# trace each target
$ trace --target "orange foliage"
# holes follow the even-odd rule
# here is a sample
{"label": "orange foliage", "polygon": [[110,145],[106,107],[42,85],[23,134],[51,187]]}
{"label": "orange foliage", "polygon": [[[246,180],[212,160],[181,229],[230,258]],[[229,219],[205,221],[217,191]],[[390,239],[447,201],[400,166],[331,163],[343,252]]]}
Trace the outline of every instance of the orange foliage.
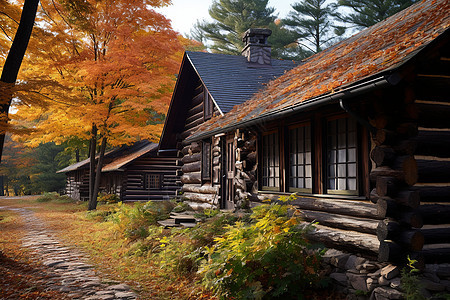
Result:
{"label": "orange foliage", "polygon": [[154,117],[167,111],[183,48],[176,33],[170,27],[169,20],[148,6],[158,7],[169,4],[170,0],[86,0],[66,0],[58,2],[50,1],[41,1],[43,9],[38,16],[38,27],[33,33],[33,38],[30,44],[31,54],[27,58],[21,76],[26,79],[16,89],[16,94],[21,101],[17,113],[14,117],[16,125],[30,125],[36,130],[24,137],[28,145],[35,146],[42,142],[51,141],[60,142],[72,136],[87,138],[91,127],[94,123],[99,130],[100,136],[107,138],[111,145],[120,145],[142,139],[157,140],[162,128],[162,121]]}

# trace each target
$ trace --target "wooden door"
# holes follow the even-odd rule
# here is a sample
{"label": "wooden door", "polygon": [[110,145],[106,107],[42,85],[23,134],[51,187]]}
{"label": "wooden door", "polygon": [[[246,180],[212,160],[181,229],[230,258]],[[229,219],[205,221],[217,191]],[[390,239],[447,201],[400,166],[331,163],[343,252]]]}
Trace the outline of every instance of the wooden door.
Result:
{"label": "wooden door", "polygon": [[226,209],[234,209],[234,186],[235,164],[235,158],[234,135],[228,135],[223,141],[222,146],[223,160],[222,167],[223,165],[222,184],[222,194],[221,208]]}

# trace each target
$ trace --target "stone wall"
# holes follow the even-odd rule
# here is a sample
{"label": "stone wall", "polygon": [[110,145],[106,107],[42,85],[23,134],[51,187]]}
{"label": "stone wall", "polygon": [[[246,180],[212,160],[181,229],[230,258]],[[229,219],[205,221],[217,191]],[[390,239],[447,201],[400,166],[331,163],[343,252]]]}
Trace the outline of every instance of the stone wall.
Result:
{"label": "stone wall", "polygon": [[[397,299],[404,299],[404,296],[401,281],[401,268],[397,266],[387,263],[382,263],[375,261],[356,255],[347,253],[333,249],[329,249],[324,256],[323,266],[325,270],[325,275],[330,277],[337,290],[347,295],[347,299],[363,300],[367,299],[374,300]],[[418,275],[419,280],[422,287],[422,294],[428,299],[449,299],[447,298],[436,298],[436,295],[445,294],[450,295],[450,264],[443,264],[437,265],[431,264],[427,264],[424,271]]]}

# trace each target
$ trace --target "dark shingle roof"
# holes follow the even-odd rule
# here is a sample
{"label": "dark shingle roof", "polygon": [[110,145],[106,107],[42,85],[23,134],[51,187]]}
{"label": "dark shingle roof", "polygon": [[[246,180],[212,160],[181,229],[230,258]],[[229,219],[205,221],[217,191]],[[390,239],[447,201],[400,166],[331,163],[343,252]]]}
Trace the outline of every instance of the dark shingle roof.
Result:
{"label": "dark shingle roof", "polygon": [[245,57],[232,55],[217,54],[202,52],[193,52],[187,51],[186,55],[222,113],[227,113],[236,105],[244,102],[249,99],[265,85],[262,85],[284,74],[286,70],[291,69],[297,65],[293,61],[272,59],[272,66],[253,66],[247,62]]}
{"label": "dark shingle roof", "polygon": [[[126,145],[116,149],[110,151],[105,154],[105,162],[102,168],[102,172],[115,171],[121,171],[121,168],[134,160],[152,151],[157,149],[158,145],[157,143],[153,143],[146,140],[141,140],[132,145]],[[65,173],[81,169],[84,169],[88,167],[90,162],[89,158],[82,161],[78,162],[56,172],[59,173]],[[98,159],[98,156],[95,158]]]}
{"label": "dark shingle roof", "polygon": [[263,120],[279,112],[289,111],[295,106],[299,107],[305,102],[310,103],[324,95],[333,95],[340,92],[344,88],[364,82],[375,76],[381,76],[393,71],[402,66],[438,37],[448,31],[450,24],[450,4],[448,0],[428,0],[416,4],[373,26],[307,59],[304,63],[269,83],[266,89],[258,93],[250,100],[236,107],[224,116],[214,118],[203,124],[188,140],[195,140],[220,131],[224,131],[233,128],[242,123],[257,120]]}

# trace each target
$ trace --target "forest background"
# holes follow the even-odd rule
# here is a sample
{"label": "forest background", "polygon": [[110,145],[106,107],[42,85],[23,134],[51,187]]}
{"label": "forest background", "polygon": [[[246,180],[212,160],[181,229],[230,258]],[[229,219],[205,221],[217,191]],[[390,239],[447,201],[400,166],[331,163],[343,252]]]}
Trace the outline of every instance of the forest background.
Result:
{"label": "forest background", "polygon": [[[292,1],[291,10],[285,18],[278,18],[273,7],[268,7],[268,0],[214,0],[209,10],[212,21],[198,20],[190,34],[184,37],[173,30],[168,19],[154,10],[171,4],[169,0],[40,0],[32,35],[17,79],[13,88],[13,96],[9,115],[3,115],[0,133],[7,132],[0,169],[0,195],[24,195],[63,190],[66,176],[55,171],[81,160],[103,153],[108,149],[145,139],[158,142],[184,49],[239,55],[242,48],[242,34],[249,28],[270,28],[272,32],[269,42],[272,46],[272,54],[275,58],[301,60],[320,51],[357,31],[368,27],[413,4],[415,0],[391,0],[387,1],[349,0],[330,1],[314,0]],[[24,1],[1,1],[0,6],[0,67],[4,65],[18,26]],[[98,194],[93,188],[90,196]]]}

